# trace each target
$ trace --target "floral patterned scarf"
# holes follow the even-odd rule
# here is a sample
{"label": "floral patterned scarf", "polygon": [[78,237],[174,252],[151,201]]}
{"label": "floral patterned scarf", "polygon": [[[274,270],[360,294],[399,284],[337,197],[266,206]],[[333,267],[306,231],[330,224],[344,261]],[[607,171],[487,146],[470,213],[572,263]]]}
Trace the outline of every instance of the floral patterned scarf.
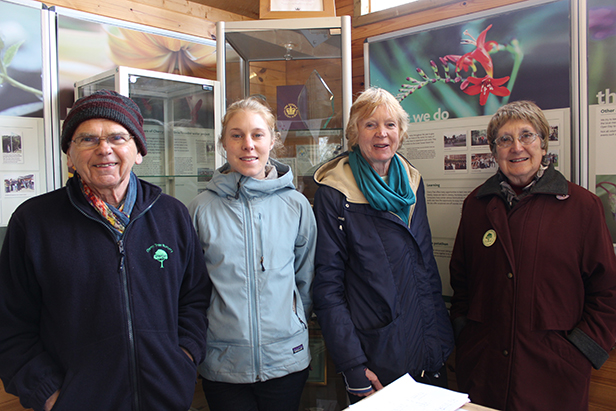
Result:
{"label": "floral patterned scarf", "polygon": [[102,219],[110,225],[119,235],[123,234],[126,227],[130,220],[130,214],[135,203],[136,195],[136,176],[131,172],[128,189],[124,200],[118,209],[107,203],[97,196],[78,174],[79,179],[83,194],[93,208],[101,215]]}

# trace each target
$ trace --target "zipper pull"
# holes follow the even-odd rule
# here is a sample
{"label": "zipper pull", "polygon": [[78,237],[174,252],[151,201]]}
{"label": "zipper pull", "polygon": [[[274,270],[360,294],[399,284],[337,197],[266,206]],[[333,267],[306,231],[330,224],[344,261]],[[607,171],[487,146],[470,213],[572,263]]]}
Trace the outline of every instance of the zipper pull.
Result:
{"label": "zipper pull", "polygon": [[262,255],[260,261],[262,271],[264,272],[265,271],[264,262],[264,258]]}
{"label": "zipper pull", "polygon": [[117,243],[118,248],[120,255],[120,270],[123,270],[124,268],[124,261],[125,255],[124,244],[122,240],[118,240]]}
{"label": "zipper pull", "polygon": [[241,182],[241,177],[240,180],[238,180],[236,193],[235,198],[236,200],[239,199],[240,194]]}

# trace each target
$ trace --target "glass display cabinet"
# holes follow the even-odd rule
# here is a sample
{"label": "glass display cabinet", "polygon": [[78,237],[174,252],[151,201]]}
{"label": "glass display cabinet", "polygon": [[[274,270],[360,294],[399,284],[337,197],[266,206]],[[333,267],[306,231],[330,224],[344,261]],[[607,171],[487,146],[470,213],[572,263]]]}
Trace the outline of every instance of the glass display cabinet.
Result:
{"label": "glass display cabinet", "polygon": [[297,189],[312,200],[316,186],[312,179],[312,174],[318,165],[345,150],[344,128],[347,121],[352,98],[351,51],[351,21],[349,16],[335,17],[225,22],[217,22],[217,76],[226,99],[225,107],[235,101],[251,95],[258,95],[265,99],[277,117],[277,125],[284,147],[282,152],[275,153],[276,158],[292,167]]}
{"label": "glass display cabinet", "polygon": [[140,108],[144,118],[144,127],[148,151],[141,164],[134,166],[133,170],[139,177],[162,187],[164,192],[177,198],[186,205],[204,189],[215,169],[223,164],[224,159],[217,154],[216,139],[220,132],[220,109],[222,105],[220,82],[216,81],[126,67],[118,67],[114,69],[75,83],[75,99],[91,94],[100,89],[111,89],[133,99]]}

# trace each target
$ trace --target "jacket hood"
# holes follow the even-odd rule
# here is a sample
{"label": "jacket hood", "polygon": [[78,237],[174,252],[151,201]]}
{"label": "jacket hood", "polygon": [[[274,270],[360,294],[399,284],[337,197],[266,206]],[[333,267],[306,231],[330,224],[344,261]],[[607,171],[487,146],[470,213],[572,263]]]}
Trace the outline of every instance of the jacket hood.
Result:
{"label": "jacket hood", "polygon": [[238,197],[241,192],[250,197],[259,197],[266,196],[281,189],[295,189],[293,182],[293,176],[291,168],[287,165],[270,158],[270,164],[274,166],[279,176],[273,179],[257,179],[245,176],[237,172],[232,172],[228,162],[216,170],[210,182],[207,184],[206,189],[215,193],[219,196]]}
{"label": "jacket hood", "polygon": [[[349,202],[353,203],[368,204],[367,200],[359,188],[353,175],[349,161],[348,152],[345,152],[324,164],[317,169],[314,175],[314,179],[318,184],[328,186],[335,189],[343,194]],[[421,179],[421,174],[401,154],[395,153],[402,162],[409,178],[410,185],[414,193],[417,193]]]}

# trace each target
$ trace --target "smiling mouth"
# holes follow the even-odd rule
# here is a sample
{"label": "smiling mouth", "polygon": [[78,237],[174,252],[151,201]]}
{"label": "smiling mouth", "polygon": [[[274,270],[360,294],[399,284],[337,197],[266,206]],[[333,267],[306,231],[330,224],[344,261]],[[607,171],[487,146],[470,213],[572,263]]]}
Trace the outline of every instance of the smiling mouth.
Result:
{"label": "smiling mouth", "polygon": [[117,165],[117,163],[113,162],[114,163],[110,163],[98,164],[93,167],[100,168],[106,168],[111,167]]}
{"label": "smiling mouth", "polygon": [[257,157],[241,157],[240,160],[245,161],[255,161],[259,158]]}
{"label": "smiling mouth", "polygon": [[510,160],[510,162],[515,163],[523,162],[524,161],[528,160],[528,156],[527,158],[523,158]]}
{"label": "smiling mouth", "polygon": [[386,148],[390,146],[386,144],[385,144],[375,144],[374,147],[377,148]]}

